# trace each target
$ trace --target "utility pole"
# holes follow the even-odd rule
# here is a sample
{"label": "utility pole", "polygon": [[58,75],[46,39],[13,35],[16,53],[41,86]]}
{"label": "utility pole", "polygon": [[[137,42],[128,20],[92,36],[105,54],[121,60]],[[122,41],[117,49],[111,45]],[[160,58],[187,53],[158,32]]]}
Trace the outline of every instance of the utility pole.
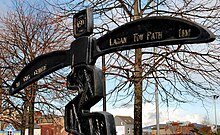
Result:
{"label": "utility pole", "polygon": [[[159,105],[158,100],[159,102],[158,93],[158,80],[156,72],[155,73],[155,78],[156,76],[155,83],[155,97],[156,111],[156,128],[157,130],[156,135],[160,135],[160,128],[159,113]],[[157,51],[156,47],[154,47],[154,63],[156,63],[156,58],[155,58]],[[153,10],[155,10],[155,9],[154,6],[155,8],[155,3],[153,0],[152,3]],[[158,11],[158,5],[156,10]],[[158,1],[157,2],[158,4]],[[156,15],[157,17],[157,14]]]}
{"label": "utility pole", "polygon": [[156,79],[155,86],[155,96],[156,110],[156,123],[157,131],[157,135],[160,135],[160,128],[159,115],[159,106],[158,99],[159,101],[158,94],[158,81],[157,76],[154,77],[156,77],[155,81]]}
{"label": "utility pole", "polygon": [[214,130],[217,134],[217,126],[218,128],[217,123],[217,118],[216,105],[216,100],[217,100],[219,96],[218,95],[214,95],[213,97],[214,101],[214,107],[215,121],[215,126]]}

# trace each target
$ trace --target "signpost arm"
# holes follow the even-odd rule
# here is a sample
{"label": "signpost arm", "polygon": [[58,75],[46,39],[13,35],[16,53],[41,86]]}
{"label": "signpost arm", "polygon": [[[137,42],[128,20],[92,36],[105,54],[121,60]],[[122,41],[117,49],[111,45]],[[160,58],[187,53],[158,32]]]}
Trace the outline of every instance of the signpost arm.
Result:
{"label": "signpost arm", "polygon": [[68,50],[63,50],[61,51],[56,51],[52,52],[39,56],[32,61],[25,67],[22,70],[15,79],[10,89],[10,94],[12,95],[18,92],[27,86],[36,81],[53,72],[60,69],[70,65],[71,63],[70,55],[70,51]]}
{"label": "signpost arm", "polygon": [[155,16],[153,17],[148,17],[139,19],[125,24],[111,31],[96,40],[93,41],[94,43],[92,55],[93,63],[95,63],[96,59],[101,56],[105,54],[112,53],[118,51],[140,48],[154,47],[170,45],[181,44],[185,44],[206,43],[211,42],[215,40],[215,35],[211,31],[204,27],[194,22],[186,20],[185,19],[166,16]]}

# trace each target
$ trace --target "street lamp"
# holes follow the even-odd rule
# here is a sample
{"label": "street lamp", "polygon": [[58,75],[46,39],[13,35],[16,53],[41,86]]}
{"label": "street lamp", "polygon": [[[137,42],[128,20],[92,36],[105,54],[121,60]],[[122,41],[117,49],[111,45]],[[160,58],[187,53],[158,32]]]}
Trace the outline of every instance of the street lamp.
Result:
{"label": "street lamp", "polygon": [[216,105],[216,99],[220,96],[216,95],[213,95],[214,103],[214,107],[215,121],[215,125],[214,132],[218,133],[217,132],[217,118]]}

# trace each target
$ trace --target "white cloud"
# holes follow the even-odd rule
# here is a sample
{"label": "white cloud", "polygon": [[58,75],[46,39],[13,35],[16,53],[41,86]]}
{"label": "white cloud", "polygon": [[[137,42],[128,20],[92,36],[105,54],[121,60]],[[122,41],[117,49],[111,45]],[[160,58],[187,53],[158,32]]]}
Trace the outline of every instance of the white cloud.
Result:
{"label": "white cloud", "polygon": [[[177,121],[184,122],[188,121],[194,123],[201,123],[203,120],[204,122],[204,117],[202,115],[191,112],[184,111],[183,109],[174,109],[170,108],[167,112],[167,108],[161,108],[159,109],[160,115],[160,123],[164,123],[164,124],[169,121]],[[143,109],[142,113],[143,118],[142,123],[143,121],[143,126],[147,126],[156,124],[156,118],[155,105],[154,105],[150,103],[147,103],[143,104]],[[116,116],[116,115],[127,116],[131,116],[133,119],[133,107],[126,108],[123,107],[119,108],[113,108],[106,111]],[[101,111],[103,110],[99,107],[94,107],[96,108],[92,108],[92,111]]]}

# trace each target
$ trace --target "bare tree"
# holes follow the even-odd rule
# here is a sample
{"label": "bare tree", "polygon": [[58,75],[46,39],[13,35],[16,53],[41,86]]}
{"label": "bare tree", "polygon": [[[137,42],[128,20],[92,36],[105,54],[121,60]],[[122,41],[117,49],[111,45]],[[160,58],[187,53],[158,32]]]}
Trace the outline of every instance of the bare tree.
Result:
{"label": "bare tree", "polygon": [[[60,28],[58,24],[61,21],[59,17],[45,12],[42,12],[45,7],[36,3],[35,4],[35,8],[32,7],[27,3],[20,1],[15,1],[14,5],[14,9],[6,14],[6,16],[1,18],[0,36],[1,44],[0,50],[1,50],[0,58],[1,64],[1,87],[1,94],[3,91],[1,98],[3,98],[1,103],[4,102],[7,107],[10,107],[19,114],[17,118],[14,123],[22,129],[22,135],[24,135],[25,128],[29,128],[28,135],[33,135],[34,125],[34,105],[37,104],[36,109],[40,108],[46,112],[52,109],[56,108],[57,110],[61,108],[54,103],[59,99],[65,100],[70,94],[64,93],[66,92],[62,90],[66,88],[65,87],[63,76],[58,72],[51,76],[47,76],[52,80],[47,82],[41,81],[37,82],[29,86],[19,93],[13,96],[8,96],[8,89],[14,79],[18,74],[21,70],[24,67],[31,61],[38,56],[45,53],[53,51],[67,48],[69,44],[66,31]],[[59,82],[59,87],[51,85],[51,82],[55,80],[58,85]],[[49,108],[47,111],[45,106]],[[47,98],[49,100],[42,100]],[[48,86],[43,88],[42,86]]]}
{"label": "bare tree", "polygon": [[[188,102],[195,98],[202,100],[206,97],[216,93],[220,81],[218,76],[219,72],[219,64],[218,49],[217,45],[219,44],[219,21],[220,16],[218,11],[220,8],[220,3],[216,0],[198,0],[194,1],[190,0],[179,0],[175,1],[171,0],[153,1],[154,0],[145,1],[137,0],[131,1],[127,0],[99,1],[101,0],[71,1],[65,1],[67,2],[51,4],[59,11],[59,17],[68,19],[71,18],[73,14],[84,8],[89,7],[94,8],[95,27],[94,36],[100,36],[120,25],[138,18],[156,15],[163,15],[179,17],[198,22],[211,30],[216,34],[217,40],[215,42],[201,46],[195,45],[178,45],[161,47],[157,47],[156,51],[151,48],[133,51],[134,50],[119,52],[108,55],[106,72],[110,79],[116,79],[117,85],[109,92],[109,96],[114,95],[115,102],[130,98],[128,103],[134,101],[135,108],[134,112],[135,126],[134,130],[135,134],[141,134],[141,120],[142,100],[152,101],[155,93],[154,89],[154,85],[158,82],[161,100],[167,103],[175,101],[182,102]],[[63,26],[67,26],[64,23]]]}

